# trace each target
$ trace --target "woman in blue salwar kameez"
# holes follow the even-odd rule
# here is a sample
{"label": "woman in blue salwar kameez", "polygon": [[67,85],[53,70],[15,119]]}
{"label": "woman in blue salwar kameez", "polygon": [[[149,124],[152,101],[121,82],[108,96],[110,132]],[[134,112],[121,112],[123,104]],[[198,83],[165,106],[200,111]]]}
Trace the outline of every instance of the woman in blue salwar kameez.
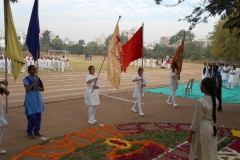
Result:
{"label": "woman in blue salwar kameez", "polygon": [[28,68],[28,73],[30,74],[26,77],[25,77],[23,81],[26,92],[25,98],[24,109],[25,107],[25,112],[28,122],[27,129],[27,133],[29,138],[34,139],[34,135],[40,137],[43,136],[40,134],[41,118],[42,113],[44,110],[44,106],[42,96],[40,92],[44,91],[44,87],[42,82],[39,77],[36,76],[37,69],[36,68],[34,65],[30,65]]}

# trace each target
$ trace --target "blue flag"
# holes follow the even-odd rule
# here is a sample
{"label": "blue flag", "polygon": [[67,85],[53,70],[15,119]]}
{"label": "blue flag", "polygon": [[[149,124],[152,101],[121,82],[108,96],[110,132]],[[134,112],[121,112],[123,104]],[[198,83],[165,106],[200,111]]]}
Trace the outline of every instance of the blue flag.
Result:
{"label": "blue flag", "polygon": [[35,0],[31,16],[29,25],[28,30],[26,41],[26,45],[28,46],[29,51],[32,55],[35,61],[37,61],[38,58],[39,60],[40,54],[40,48],[39,37],[40,29],[38,13],[38,0]]}

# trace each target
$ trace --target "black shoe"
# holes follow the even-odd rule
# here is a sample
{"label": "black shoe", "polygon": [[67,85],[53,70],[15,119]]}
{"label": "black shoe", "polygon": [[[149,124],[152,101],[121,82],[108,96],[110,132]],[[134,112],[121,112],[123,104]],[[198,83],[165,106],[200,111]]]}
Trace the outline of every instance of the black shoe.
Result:
{"label": "black shoe", "polygon": [[218,108],[217,111],[222,111],[222,109],[220,108]]}
{"label": "black shoe", "polygon": [[42,135],[38,132],[39,133],[34,133],[35,136],[42,137]]}
{"label": "black shoe", "polygon": [[36,139],[35,138],[33,134],[28,134],[28,136],[27,134],[28,138],[32,139]]}

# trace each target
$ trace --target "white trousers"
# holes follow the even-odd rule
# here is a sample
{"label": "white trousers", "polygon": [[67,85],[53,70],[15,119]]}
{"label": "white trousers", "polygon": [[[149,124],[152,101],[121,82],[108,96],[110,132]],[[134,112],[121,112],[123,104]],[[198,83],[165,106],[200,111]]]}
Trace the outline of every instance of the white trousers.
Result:
{"label": "white trousers", "polygon": [[223,80],[222,84],[223,82],[223,87],[227,87],[228,85],[228,80]]}
{"label": "white trousers", "polygon": [[134,102],[134,107],[133,105],[132,109],[135,109],[138,104],[139,113],[143,113],[141,105],[141,97],[138,97],[135,103]]}
{"label": "white trousers", "polygon": [[3,133],[3,127],[0,127],[0,146],[1,144]]}
{"label": "white trousers", "polygon": [[171,90],[171,92],[167,101],[168,102],[170,102],[171,98],[174,105],[175,103],[176,105],[175,96],[175,90]]}
{"label": "white trousers", "polygon": [[95,119],[96,109],[97,111],[97,106],[89,106],[89,112],[88,110],[89,117],[89,121],[91,121]]}

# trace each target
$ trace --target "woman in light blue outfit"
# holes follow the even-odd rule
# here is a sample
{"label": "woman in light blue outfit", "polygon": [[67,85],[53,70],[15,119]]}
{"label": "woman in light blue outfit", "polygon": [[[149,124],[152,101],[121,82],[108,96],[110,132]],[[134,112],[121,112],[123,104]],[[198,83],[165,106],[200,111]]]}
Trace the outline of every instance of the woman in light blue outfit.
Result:
{"label": "woman in light blue outfit", "polygon": [[[36,68],[34,65],[30,65],[28,68],[28,73],[30,74],[26,77],[25,77],[23,81],[26,92],[25,98],[25,102],[24,104],[25,108],[25,112],[28,122],[27,131],[28,137],[31,139],[35,139],[34,135],[36,136],[40,137],[43,136],[39,133],[41,124],[41,115],[44,110],[44,106],[42,96],[40,92],[44,91],[44,87],[42,82],[39,77],[36,76]],[[33,135],[32,131],[35,134]]]}

